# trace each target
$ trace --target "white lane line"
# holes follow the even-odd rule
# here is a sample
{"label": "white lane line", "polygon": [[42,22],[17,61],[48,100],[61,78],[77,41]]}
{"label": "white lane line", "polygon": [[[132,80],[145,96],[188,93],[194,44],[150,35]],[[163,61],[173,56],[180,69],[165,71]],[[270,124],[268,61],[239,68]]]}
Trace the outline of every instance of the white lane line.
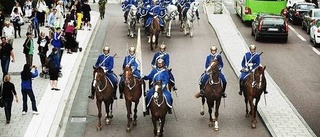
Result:
{"label": "white lane line", "polygon": [[296,35],[303,41],[307,41],[305,38],[300,35]]}
{"label": "white lane line", "polygon": [[294,28],[290,25],[288,25],[289,29],[293,32],[303,41],[308,41],[306,39],[296,32]]}
{"label": "white lane line", "polygon": [[318,55],[320,55],[320,51],[318,50],[314,47],[312,47],[312,50]]}

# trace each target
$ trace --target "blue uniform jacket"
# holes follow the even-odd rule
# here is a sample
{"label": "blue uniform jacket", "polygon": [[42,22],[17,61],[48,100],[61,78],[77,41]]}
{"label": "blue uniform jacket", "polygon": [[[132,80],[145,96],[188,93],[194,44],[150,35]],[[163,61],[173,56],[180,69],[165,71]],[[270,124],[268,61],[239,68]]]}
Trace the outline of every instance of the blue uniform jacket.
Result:
{"label": "blue uniform jacket", "polygon": [[113,56],[101,54],[101,56],[100,54],[95,65],[95,67],[97,67],[101,66],[105,67],[106,71],[106,72],[111,73],[112,73],[112,70],[114,66],[114,60]]}
{"label": "blue uniform jacket", "polygon": [[217,59],[219,61],[219,65],[217,66],[219,66],[219,70],[221,70],[223,67],[223,62],[220,54],[213,54],[215,55],[211,54],[207,56],[205,64],[205,68],[207,69],[210,65],[210,64],[213,59]]}
{"label": "blue uniform jacket", "polygon": [[130,10],[131,5],[135,5],[137,8],[138,4],[136,0],[125,0],[122,5],[122,7],[123,11],[128,10]]}
{"label": "blue uniform jacket", "polygon": [[[243,58],[241,65],[242,65],[242,68],[248,68],[250,71],[258,67],[260,64],[260,57],[259,53],[255,53],[247,52]],[[250,70],[249,66],[248,65],[249,63],[253,63],[252,69]]]}
{"label": "blue uniform jacket", "polygon": [[163,59],[165,64],[164,65],[167,69],[169,66],[170,60],[169,62],[170,57],[168,53],[159,51],[155,53],[151,63],[152,66],[155,66],[157,62],[158,59]]}
{"label": "blue uniform jacket", "polygon": [[162,88],[166,87],[167,83],[168,85],[169,79],[169,74],[168,70],[164,69],[165,68],[159,69],[160,68],[156,68],[152,70],[149,75],[145,76],[144,79],[147,80],[152,80],[152,81],[151,85],[152,84],[157,81],[162,81]]}

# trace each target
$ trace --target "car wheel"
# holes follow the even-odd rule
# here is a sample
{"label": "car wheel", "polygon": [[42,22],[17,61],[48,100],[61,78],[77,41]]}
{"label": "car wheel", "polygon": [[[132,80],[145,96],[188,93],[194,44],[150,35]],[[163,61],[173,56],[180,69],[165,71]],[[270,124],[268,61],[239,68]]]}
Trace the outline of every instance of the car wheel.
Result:
{"label": "car wheel", "polygon": [[251,36],[254,36],[254,33],[252,28],[251,31]]}
{"label": "car wheel", "polygon": [[307,34],[310,34],[310,27],[307,26],[306,31]]}
{"label": "car wheel", "polygon": [[303,21],[301,26],[303,27],[300,29],[305,30],[304,24]]}
{"label": "car wheel", "polygon": [[286,37],[282,39],[283,43],[287,43],[288,39],[288,37]]}
{"label": "car wheel", "polygon": [[314,35],[313,44],[315,48],[317,45],[315,38],[315,37]]}
{"label": "car wheel", "polygon": [[309,41],[312,42],[313,42],[311,35],[309,38],[310,38]]}

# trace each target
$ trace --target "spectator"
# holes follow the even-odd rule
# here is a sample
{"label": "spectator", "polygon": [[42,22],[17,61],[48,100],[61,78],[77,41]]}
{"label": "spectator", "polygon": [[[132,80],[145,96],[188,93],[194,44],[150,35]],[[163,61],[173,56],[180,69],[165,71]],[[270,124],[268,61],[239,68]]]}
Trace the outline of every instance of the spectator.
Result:
{"label": "spectator", "polygon": [[11,25],[9,21],[5,21],[5,26],[2,30],[2,37],[5,37],[7,41],[11,46],[13,45],[14,35],[14,29]]}
{"label": "spectator", "polygon": [[24,11],[25,15],[24,13],[25,17],[26,17],[30,19],[32,15],[33,8],[32,7],[32,2],[30,0],[26,0],[24,4],[24,8],[23,6]]}
{"label": "spectator", "polygon": [[39,13],[38,17],[39,21],[39,25],[42,26],[44,26],[45,20],[45,15],[48,9],[48,8],[45,1],[43,0],[39,0],[37,3],[37,8]]}
{"label": "spectator", "polygon": [[1,40],[2,42],[0,46],[0,52],[1,66],[3,74],[3,79],[4,77],[4,76],[8,74],[9,66],[11,57],[10,59],[11,56],[12,58],[11,62],[15,62],[15,58],[12,45],[11,45],[6,41],[6,37],[1,37]]}
{"label": "spectator", "polygon": [[49,72],[50,80],[51,90],[59,91],[60,89],[56,88],[58,87],[58,79],[59,75],[60,63],[58,54],[58,50],[57,48],[53,48],[51,53],[50,54],[48,58],[48,65],[47,67],[49,68]]}
{"label": "spectator", "polygon": [[57,10],[56,17],[56,21],[57,25],[54,27],[58,27],[62,28],[63,26],[65,16],[64,11],[63,2],[62,1],[58,1],[57,4],[56,8]]}
{"label": "spectator", "polygon": [[73,22],[69,22],[66,28],[65,32],[66,40],[66,45],[65,43],[66,47],[65,47],[66,49],[68,54],[72,54],[72,50],[70,49],[75,48],[75,38],[74,34],[75,34],[74,32],[75,30]]}
{"label": "spectator", "polygon": [[1,10],[0,11],[0,38],[2,35],[2,31],[4,27],[5,19],[5,18]]}
{"label": "spectator", "polygon": [[32,13],[32,19],[31,19],[33,26],[32,26],[34,31],[34,35],[36,39],[40,34],[39,23],[39,17],[40,13],[37,8],[34,8],[33,12]]}
{"label": "spectator", "polygon": [[38,49],[39,53],[37,54],[40,56],[40,60],[42,69],[43,72],[43,69],[45,66],[48,48],[48,44],[50,43],[50,40],[48,36],[46,36],[45,32],[41,32],[37,42],[39,44]]}
{"label": "spectator", "polygon": [[79,1],[77,0],[74,2],[75,11],[76,9],[77,21],[77,29],[81,29],[83,15],[81,11],[81,5]]}
{"label": "spectator", "polygon": [[17,34],[16,34],[18,30],[18,34],[20,38],[21,38],[21,24],[22,26],[21,21],[22,23],[23,19],[19,12],[18,13],[18,8],[15,8],[13,11],[12,15],[11,13],[11,17],[10,19],[13,24],[14,28],[14,33],[15,31],[14,35],[16,39],[17,35]]}
{"label": "spectator", "polygon": [[27,37],[23,45],[23,53],[25,54],[26,60],[26,64],[30,64],[29,65],[30,68],[33,64],[33,56],[34,48],[34,44],[32,36],[32,33],[31,32],[27,32],[26,35]]}
{"label": "spectator", "polygon": [[84,4],[82,5],[81,10],[83,14],[82,23],[82,27],[88,26],[87,27],[89,31],[91,30],[91,26],[90,19],[91,21],[90,14],[91,9],[89,3],[88,5],[88,0],[85,0]]}
{"label": "spectator", "polygon": [[57,48],[58,52],[58,56],[61,63],[61,59],[63,52],[61,49],[63,47],[62,42],[62,38],[63,32],[61,32],[61,28],[57,27],[59,28],[56,28],[56,32],[54,34],[52,39],[52,43],[53,47]]}
{"label": "spectator", "polygon": [[12,10],[11,15],[14,13],[14,9],[17,8],[18,9],[18,13],[22,18],[23,14],[23,13],[19,2],[16,2],[15,5]]}
{"label": "spectator", "polygon": [[48,26],[50,27],[54,27],[55,26],[56,18],[56,12],[58,11],[54,8],[50,14],[49,13],[48,20]]}
{"label": "spectator", "polygon": [[3,86],[2,89],[2,97],[4,101],[4,108],[6,119],[6,124],[9,124],[10,122],[11,117],[11,113],[12,103],[14,98],[12,97],[15,97],[17,104],[18,102],[18,98],[16,93],[15,86],[14,84],[9,81],[11,81],[11,77],[10,75],[6,75],[4,78],[4,82],[2,86]]}
{"label": "spectator", "polygon": [[[32,78],[34,78],[38,76],[38,71],[35,65],[34,67],[33,65],[31,69],[29,65],[30,64],[25,64],[21,73],[21,87],[23,102],[23,107],[22,114],[24,115],[26,114],[28,109],[27,104],[27,97],[28,95],[31,101],[32,105],[33,114],[39,114],[37,109],[36,102],[32,87]],[[34,72],[31,71],[32,68],[34,69]]]}

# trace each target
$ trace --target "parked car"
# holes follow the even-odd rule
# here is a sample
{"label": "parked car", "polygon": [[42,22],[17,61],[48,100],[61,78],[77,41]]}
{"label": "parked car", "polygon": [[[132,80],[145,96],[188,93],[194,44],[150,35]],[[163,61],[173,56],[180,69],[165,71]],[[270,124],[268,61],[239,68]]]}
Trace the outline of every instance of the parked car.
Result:
{"label": "parked car", "polygon": [[282,39],[283,42],[286,43],[288,39],[288,23],[285,18],[279,15],[260,14],[258,14],[255,19],[252,23],[251,35],[254,36],[255,40],[258,41],[262,38],[278,38]]}
{"label": "parked car", "polygon": [[302,23],[302,28],[304,31],[305,29],[308,35],[310,32],[311,23],[316,20],[319,19],[320,19],[320,9],[311,9],[308,13],[304,15]]}
{"label": "parked car", "polygon": [[289,9],[287,13],[288,14],[287,16],[289,20],[290,21],[294,24],[301,24],[303,19],[303,16],[309,11],[316,8],[315,4],[311,3],[307,3],[303,2],[303,3],[298,2],[296,3],[290,8]]}
{"label": "parked car", "polygon": [[320,44],[320,19],[318,19],[316,20],[311,23],[310,34],[310,41],[311,43],[312,41],[314,46],[319,46]]}
{"label": "parked car", "polygon": [[305,0],[288,0],[286,6],[287,9],[291,8],[295,3],[300,2],[305,2]]}

